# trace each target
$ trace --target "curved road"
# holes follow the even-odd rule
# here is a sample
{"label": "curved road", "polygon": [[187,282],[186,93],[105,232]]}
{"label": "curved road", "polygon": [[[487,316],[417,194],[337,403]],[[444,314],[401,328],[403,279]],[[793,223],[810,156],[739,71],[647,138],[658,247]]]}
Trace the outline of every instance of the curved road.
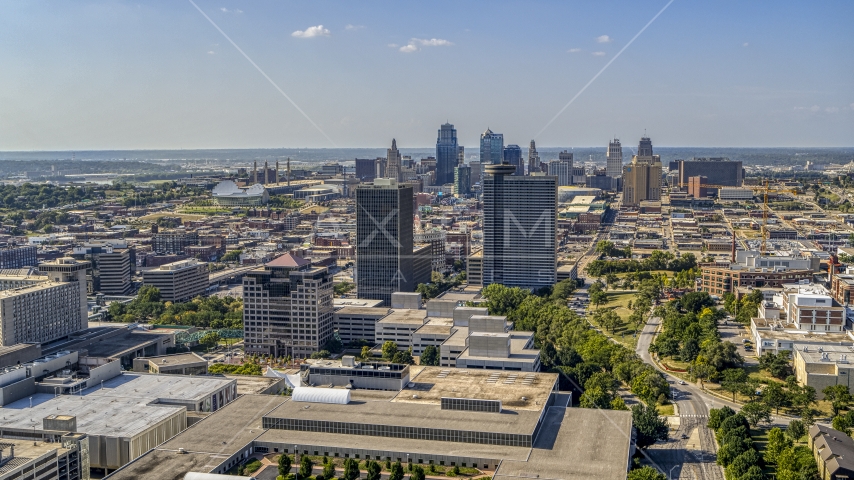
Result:
{"label": "curved road", "polygon": [[670,383],[679,418],[679,425],[668,440],[662,443],[657,443],[647,449],[648,460],[668,475],[668,479],[693,479],[724,480],[723,472],[720,466],[716,464],[716,446],[713,432],[706,425],[710,408],[718,408],[728,403],[704,394],[700,389],[690,384],[681,385],[679,379],[660,369],[650,356],[649,348],[662,319],[652,316],[639,334],[636,351],[642,360],[661,371]]}

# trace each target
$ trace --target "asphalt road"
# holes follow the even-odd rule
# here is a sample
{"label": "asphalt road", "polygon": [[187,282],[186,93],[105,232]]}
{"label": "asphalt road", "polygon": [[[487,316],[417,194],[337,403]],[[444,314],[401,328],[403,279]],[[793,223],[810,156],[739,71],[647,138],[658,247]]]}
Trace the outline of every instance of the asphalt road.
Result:
{"label": "asphalt road", "polygon": [[[723,471],[716,463],[716,446],[713,432],[706,425],[710,408],[723,406],[720,400],[709,397],[698,388],[690,384],[680,385],[679,379],[663,372],[670,383],[679,417],[679,426],[671,434],[671,438],[664,442],[659,442],[648,448],[646,461],[667,474],[670,479],[687,479],[724,480]],[[652,317],[644,327],[639,336],[636,351],[643,361],[657,367],[648,351],[661,318]]]}

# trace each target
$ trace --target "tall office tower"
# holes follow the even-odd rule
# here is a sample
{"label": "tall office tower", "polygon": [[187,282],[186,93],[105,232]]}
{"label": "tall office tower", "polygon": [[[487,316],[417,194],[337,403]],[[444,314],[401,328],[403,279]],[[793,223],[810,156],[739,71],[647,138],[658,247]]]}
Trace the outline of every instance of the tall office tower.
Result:
{"label": "tall office tower", "polygon": [[386,177],[391,178],[397,181],[401,181],[402,162],[402,158],[396,144],[396,140],[393,139],[391,147],[387,151],[387,161],[385,171]]}
{"label": "tall office tower", "polygon": [[642,137],[639,143],[638,147],[637,156],[640,157],[653,157],[653,149],[651,139],[648,137]]}
{"label": "tall office tower", "polygon": [[359,185],[356,190],[356,281],[358,298],[382,300],[386,306],[391,306],[391,294],[395,292],[413,292],[419,283],[426,283],[430,282],[429,269],[425,278],[416,271],[414,264],[413,244],[414,216],[413,188],[411,184],[403,184],[392,178],[390,179],[376,179],[372,185]]}
{"label": "tall office tower", "polygon": [[378,157],[376,160],[376,170],[374,178],[386,178],[387,159],[383,157]]}
{"label": "tall office tower", "polygon": [[569,162],[562,158],[558,160],[554,160],[548,163],[548,175],[557,177],[558,186],[568,186],[573,184],[573,164],[570,156]]}
{"label": "tall office tower", "polygon": [[15,269],[27,266],[35,266],[38,264],[37,255],[37,247],[33,246],[18,246],[12,245],[0,249],[0,269]]}
{"label": "tall office tower", "polygon": [[471,169],[470,175],[471,181],[470,185],[474,185],[481,182],[483,176],[482,174],[484,165],[482,165],[480,161],[471,161],[468,165]]}
{"label": "tall office tower", "polygon": [[480,144],[480,162],[482,165],[493,164],[501,164],[503,159],[503,134],[495,134],[489,128],[481,135]]}
{"label": "tall office tower", "polygon": [[247,352],[277,356],[290,356],[296,359],[303,359],[320,350],[333,335],[333,278],[326,267],[313,267],[311,262],[292,254],[285,254],[246,274],[243,280],[244,326],[245,348]]}
{"label": "tall office tower", "polygon": [[708,177],[704,183],[709,184],[725,186],[739,187],[743,185],[744,174],[743,166],[741,161],[732,161],[725,157],[713,157],[709,158],[703,157],[695,157],[688,160],[679,160],[675,161],[678,172],[678,182],[682,185],[688,184],[691,177],[700,176]]}
{"label": "tall office tower", "polygon": [[634,155],[630,164],[623,166],[623,205],[628,206],[638,206],[641,201],[651,200],[656,201],[661,199],[662,171],[662,164],[658,155],[653,155],[651,140],[647,137],[642,137],[638,149],[638,155]]}
{"label": "tall office tower", "polygon": [[471,167],[467,166],[459,166],[454,169],[454,194],[461,196],[466,196],[471,194]]}
{"label": "tall office tower", "polygon": [[376,178],[377,170],[377,159],[361,159],[357,158],[355,161],[355,176],[361,181],[370,181]]}
{"label": "tall office tower", "polygon": [[[70,257],[63,257],[50,262],[40,263],[38,267],[40,272],[46,275],[51,282],[72,284],[75,288],[77,299],[74,304],[79,306],[79,319],[80,325],[77,331],[86,327],[88,316],[87,289],[86,272],[91,266],[90,262],[76,260]],[[77,320],[73,316],[72,322]]]}
{"label": "tall office tower", "polygon": [[571,166],[569,167],[573,169],[574,163],[573,153],[569,152],[565,150],[559,153],[559,161],[562,162],[567,163]]}
{"label": "tall office tower", "polygon": [[532,139],[530,142],[528,154],[528,174],[530,175],[536,172],[542,171],[540,159],[536,147],[535,140]]}
{"label": "tall office tower", "polygon": [[608,144],[607,154],[606,175],[610,177],[621,177],[622,175],[623,166],[621,145],[619,139],[615,139]]}
{"label": "tall office tower", "polygon": [[504,163],[508,163],[516,167],[515,175],[523,176],[525,168],[522,158],[522,153],[521,148],[517,145],[509,145],[504,148]]}
{"label": "tall office tower", "polygon": [[514,165],[486,165],[483,189],[484,214],[483,219],[483,286],[498,283],[508,286],[534,289],[553,285],[556,281],[556,230],[557,208],[557,179],[553,176],[516,176]]}
{"label": "tall office tower", "polygon": [[58,259],[52,262],[42,263],[38,271],[34,268],[4,269],[0,274],[0,346],[10,346],[22,343],[37,343],[48,342],[62,338],[86,328],[87,323],[86,280],[86,271],[89,267],[89,262],[80,262],[67,257]]}
{"label": "tall office tower", "polygon": [[464,146],[458,144],[457,149],[457,165],[459,166],[464,165],[465,161],[465,150]]}
{"label": "tall office tower", "polygon": [[126,295],[132,287],[132,273],[135,269],[135,255],[132,247],[128,248],[127,242],[114,240],[109,243],[93,243],[73,248],[73,258],[91,261],[91,267],[87,273],[87,290],[89,294],[98,292],[110,295]]}
{"label": "tall office tower", "polygon": [[162,301],[186,302],[204,294],[209,285],[209,272],[207,263],[199,261],[193,258],[162,265],[154,269],[143,271],[143,286],[153,286],[159,289]]}
{"label": "tall office tower", "polygon": [[443,185],[453,183],[454,175],[454,168],[458,163],[458,155],[457,132],[452,124],[447,123],[440,126],[438,133],[436,148],[436,176],[435,185]]}

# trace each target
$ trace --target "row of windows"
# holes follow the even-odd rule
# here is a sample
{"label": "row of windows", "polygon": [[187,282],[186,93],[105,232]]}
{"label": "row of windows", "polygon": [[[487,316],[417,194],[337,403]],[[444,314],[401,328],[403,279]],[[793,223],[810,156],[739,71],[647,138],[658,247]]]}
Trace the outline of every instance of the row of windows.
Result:
{"label": "row of windows", "polygon": [[525,435],[489,432],[477,432],[432,428],[413,427],[389,425],[376,425],[341,422],[263,417],[263,427],[284,430],[289,430],[357,435],[390,437],[465,443],[531,447],[531,435]]}

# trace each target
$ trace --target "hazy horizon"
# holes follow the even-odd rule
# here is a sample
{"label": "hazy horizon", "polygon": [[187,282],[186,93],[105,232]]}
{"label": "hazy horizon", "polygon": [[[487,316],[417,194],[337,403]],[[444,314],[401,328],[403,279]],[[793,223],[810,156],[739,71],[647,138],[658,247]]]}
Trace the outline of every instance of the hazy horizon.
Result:
{"label": "hazy horizon", "polygon": [[526,145],[534,137],[540,145],[605,145],[613,135],[632,145],[645,133],[659,145],[751,148],[854,146],[854,2],[838,0],[818,3],[782,2],[769,3],[612,0],[593,3],[556,1],[468,3],[440,0],[426,4],[383,1],[361,4],[332,0],[307,3],[227,0],[133,3],[117,0],[54,3],[38,1],[3,3],[0,15],[0,151],[60,151],[194,149],[311,148],[384,148],[395,137],[400,145],[434,145],[439,125],[448,121],[456,126],[461,145],[474,147],[486,127],[505,135],[505,144]]}

